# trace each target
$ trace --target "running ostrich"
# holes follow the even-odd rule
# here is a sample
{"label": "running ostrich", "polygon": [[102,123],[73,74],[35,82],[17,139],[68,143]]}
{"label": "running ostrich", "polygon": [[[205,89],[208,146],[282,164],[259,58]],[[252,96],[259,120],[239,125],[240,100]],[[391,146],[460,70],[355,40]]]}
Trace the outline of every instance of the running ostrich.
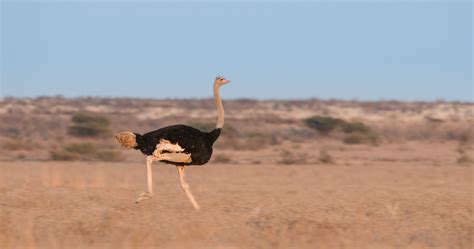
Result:
{"label": "running ostrich", "polygon": [[141,135],[133,132],[122,132],[116,135],[117,140],[123,147],[133,149],[139,150],[146,155],[147,175],[148,191],[141,194],[135,203],[137,204],[143,200],[153,197],[152,172],[151,164],[155,161],[176,165],[178,171],[182,188],[195,209],[199,209],[200,207],[193,196],[189,186],[186,181],[184,172],[185,166],[194,165],[205,165],[210,159],[213,151],[212,146],[219,136],[223,127],[225,114],[220,95],[220,87],[231,82],[223,77],[217,76],[214,82],[214,94],[215,102],[218,112],[218,121],[215,129],[210,132],[204,132],[189,126],[179,124],[166,127]]}

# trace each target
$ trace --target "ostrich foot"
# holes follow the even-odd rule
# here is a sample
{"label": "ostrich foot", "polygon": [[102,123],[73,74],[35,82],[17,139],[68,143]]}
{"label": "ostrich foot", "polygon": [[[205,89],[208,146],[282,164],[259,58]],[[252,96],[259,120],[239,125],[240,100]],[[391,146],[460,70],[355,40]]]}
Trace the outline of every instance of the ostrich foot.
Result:
{"label": "ostrich foot", "polygon": [[153,195],[151,193],[147,192],[144,192],[140,194],[138,199],[135,202],[135,204],[137,204],[143,200],[150,199]]}

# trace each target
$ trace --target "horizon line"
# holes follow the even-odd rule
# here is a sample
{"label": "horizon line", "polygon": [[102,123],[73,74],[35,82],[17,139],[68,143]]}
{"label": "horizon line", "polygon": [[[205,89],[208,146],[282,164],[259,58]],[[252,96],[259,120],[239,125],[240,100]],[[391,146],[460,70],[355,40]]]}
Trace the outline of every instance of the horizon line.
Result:
{"label": "horizon line", "polygon": [[[347,98],[337,98],[333,97],[327,98],[313,96],[315,97],[306,97],[296,98],[290,97],[286,98],[244,97],[233,97],[223,98],[223,101],[241,101],[243,100],[260,101],[312,101],[316,100],[321,101],[335,101],[368,103],[379,102],[394,102],[417,103],[446,103],[469,104],[474,104],[474,100],[452,99],[437,98],[435,99],[398,99],[394,98],[388,99],[383,98],[375,99]],[[55,98],[72,100],[85,99],[126,99],[149,100],[169,100],[173,101],[196,100],[207,100],[214,98],[212,96],[204,97],[158,97],[160,98],[152,97],[128,96],[101,96],[97,95],[69,96],[59,95],[48,95],[26,96],[14,96],[10,95],[4,96],[0,96],[0,101],[11,99],[31,99],[33,100],[49,98],[51,99]]]}

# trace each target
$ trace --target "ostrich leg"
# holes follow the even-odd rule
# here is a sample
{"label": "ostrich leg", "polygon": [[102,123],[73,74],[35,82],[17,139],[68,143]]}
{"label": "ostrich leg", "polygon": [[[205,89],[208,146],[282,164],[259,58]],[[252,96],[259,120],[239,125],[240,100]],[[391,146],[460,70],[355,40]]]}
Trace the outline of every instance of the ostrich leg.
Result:
{"label": "ostrich leg", "polygon": [[180,178],[181,186],[184,191],[189,199],[191,203],[195,209],[200,209],[200,208],[198,204],[194,198],[192,194],[189,186],[186,181],[185,176],[184,170],[184,166],[177,166],[177,168]]}
{"label": "ostrich leg", "polygon": [[153,191],[152,172],[152,163],[155,159],[155,157],[153,156],[148,156],[146,157],[147,171],[147,176],[148,192],[145,192],[141,193],[139,197],[135,202],[137,204],[143,200],[151,198],[153,195]]}

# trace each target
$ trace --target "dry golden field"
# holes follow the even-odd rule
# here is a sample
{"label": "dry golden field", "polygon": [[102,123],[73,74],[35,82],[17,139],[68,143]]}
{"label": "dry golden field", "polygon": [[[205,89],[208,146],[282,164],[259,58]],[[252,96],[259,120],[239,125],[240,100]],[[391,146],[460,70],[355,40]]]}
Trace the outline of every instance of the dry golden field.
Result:
{"label": "dry golden field", "polygon": [[121,163],[87,162],[5,162],[0,166],[0,248],[10,249],[100,248],[472,248],[473,228],[472,215],[473,209],[472,166],[434,165],[427,161],[387,161],[366,164],[303,165],[245,164],[210,164],[204,167],[187,168],[188,179],[202,210],[194,210],[181,190],[175,167],[156,163],[154,170],[156,195],[138,205],[133,203],[139,193],[146,189],[144,163],[134,162]]}

